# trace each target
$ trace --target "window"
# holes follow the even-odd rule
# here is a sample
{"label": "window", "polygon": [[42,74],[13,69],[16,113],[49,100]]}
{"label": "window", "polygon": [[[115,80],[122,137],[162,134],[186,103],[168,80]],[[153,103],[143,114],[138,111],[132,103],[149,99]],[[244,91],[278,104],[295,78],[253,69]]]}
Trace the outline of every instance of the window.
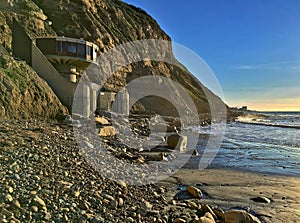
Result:
{"label": "window", "polygon": [[67,51],[66,47],[66,43],[67,42],[63,41],[61,43],[62,48],[61,46],[61,50],[62,52],[66,52]]}
{"label": "window", "polygon": [[93,47],[90,47],[90,52],[91,60],[93,60]]}
{"label": "window", "polygon": [[66,52],[66,42],[64,41],[57,41],[56,44],[56,49],[57,53],[64,52]]}
{"label": "window", "polygon": [[56,43],[56,52],[61,52],[61,43],[62,42],[58,41]]}
{"label": "window", "polygon": [[86,49],[86,46],[83,44],[79,44],[78,47],[78,56],[84,58],[85,58],[85,57],[86,51],[85,53]]}
{"label": "window", "polygon": [[76,48],[76,43],[68,42],[68,53],[70,53],[74,54],[72,53],[76,54],[77,52],[77,48],[76,50],[77,46]]}

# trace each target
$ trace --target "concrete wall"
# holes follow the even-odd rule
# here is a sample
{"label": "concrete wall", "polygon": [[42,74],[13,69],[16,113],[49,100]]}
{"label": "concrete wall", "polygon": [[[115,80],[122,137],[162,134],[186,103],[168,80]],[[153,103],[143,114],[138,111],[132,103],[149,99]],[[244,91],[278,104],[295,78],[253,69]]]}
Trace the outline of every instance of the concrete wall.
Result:
{"label": "concrete wall", "polygon": [[54,92],[64,105],[68,107],[69,111],[73,110],[72,109],[72,105],[74,94],[76,88],[76,84],[73,83],[61,76],[58,72],[48,60],[34,43],[31,44],[32,58],[32,68],[38,73],[40,77],[44,79],[52,89]]}
{"label": "concrete wall", "polygon": [[21,59],[24,60],[30,65],[32,64],[32,59],[31,61],[32,56],[31,51],[31,45],[32,41],[23,29],[14,18],[13,24],[12,39],[12,44],[13,56]]}

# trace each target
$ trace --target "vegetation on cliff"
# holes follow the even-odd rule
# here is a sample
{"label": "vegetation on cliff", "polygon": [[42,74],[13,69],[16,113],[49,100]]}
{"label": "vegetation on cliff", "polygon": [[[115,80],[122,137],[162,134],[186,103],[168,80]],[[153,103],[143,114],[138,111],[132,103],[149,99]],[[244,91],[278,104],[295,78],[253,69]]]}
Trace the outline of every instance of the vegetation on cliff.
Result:
{"label": "vegetation on cliff", "polygon": [[[121,1],[105,0],[74,0],[70,1],[56,0],[25,0],[21,1],[9,1],[13,4],[3,7],[0,11],[0,43],[11,53],[11,48],[12,22],[14,17],[23,27],[32,38],[50,36],[65,36],[84,39],[93,42],[99,46],[102,53],[106,52],[115,46],[129,41],[147,39],[157,39],[170,41],[170,37],[163,31],[154,19],[143,10],[134,6],[125,3]],[[158,75],[169,77],[183,86],[191,96],[194,101],[199,113],[210,113],[210,106],[207,99],[208,93],[216,106],[225,106],[221,99],[208,90],[185,68],[175,59],[170,44],[164,48],[160,49],[161,53],[173,58],[176,65],[158,61],[142,61],[127,65],[115,72],[109,80],[103,83],[103,77],[96,77],[93,81],[103,84],[107,90],[117,92],[131,80],[147,75]],[[143,106],[136,106],[140,109],[144,108],[148,109],[154,104],[159,104],[158,98],[153,97],[149,99],[142,101]],[[165,105],[164,110],[172,109]]]}

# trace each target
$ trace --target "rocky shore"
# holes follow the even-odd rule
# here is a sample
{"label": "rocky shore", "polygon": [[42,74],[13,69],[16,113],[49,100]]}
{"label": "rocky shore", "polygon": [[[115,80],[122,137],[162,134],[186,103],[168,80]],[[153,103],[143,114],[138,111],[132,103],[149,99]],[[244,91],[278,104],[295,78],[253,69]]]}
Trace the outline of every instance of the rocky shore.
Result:
{"label": "rocky shore", "polygon": [[[105,176],[90,163],[83,154],[75,138],[73,129],[70,124],[32,120],[33,121],[17,121],[8,120],[0,122],[0,158],[1,162],[0,181],[0,216],[1,222],[178,222],[207,222],[211,223],[216,222],[234,223],[243,222],[261,222],[250,207],[240,204],[238,209],[231,210],[232,206],[223,204],[221,196],[218,202],[213,201],[214,192],[207,190],[204,183],[206,179],[210,179],[210,173],[203,178],[199,171],[189,170],[182,175],[182,171],[163,182],[140,185],[128,184],[123,180],[112,180]],[[143,166],[152,161],[137,150],[133,150],[111,137],[104,137],[106,143],[112,147],[112,152],[118,159],[121,164],[127,162]],[[265,218],[263,222],[278,222],[271,218]],[[231,193],[235,193],[234,200],[240,195],[232,190]],[[193,171],[197,171],[198,175],[192,175]],[[114,169],[108,170],[114,174]],[[213,189],[222,190],[222,187]]]}

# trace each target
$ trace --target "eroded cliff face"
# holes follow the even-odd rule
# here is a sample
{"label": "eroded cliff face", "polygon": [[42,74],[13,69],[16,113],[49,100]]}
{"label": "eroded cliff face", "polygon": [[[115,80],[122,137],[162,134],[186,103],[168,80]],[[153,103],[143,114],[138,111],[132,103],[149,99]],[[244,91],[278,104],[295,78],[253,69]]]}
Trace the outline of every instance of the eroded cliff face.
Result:
{"label": "eroded cliff face", "polygon": [[11,57],[4,56],[0,56],[0,119],[12,118],[15,119],[55,119],[68,114],[67,108],[64,107],[56,96],[46,82],[39,78],[39,76],[25,62],[13,60]]}
{"label": "eroded cliff face", "polygon": [[[65,36],[84,39],[93,42],[99,46],[102,55],[119,44],[123,44],[129,41],[151,39],[156,39],[170,41],[170,37],[160,28],[156,21],[152,18],[143,10],[117,0],[23,0],[14,1],[12,0],[13,6],[7,6],[0,11],[0,41],[10,52],[11,48],[11,35],[12,19],[16,18],[31,37],[57,36]],[[147,75],[158,75],[168,77],[182,85],[189,93],[194,101],[199,112],[202,113],[209,112],[210,110],[207,98],[208,93],[213,100],[213,104],[225,106],[219,98],[209,91],[186,70],[173,56],[171,45],[170,43],[157,49],[162,55],[171,58],[173,64],[157,61],[141,61],[132,63],[122,67],[116,71],[113,71],[112,64],[106,63],[106,73],[114,73],[107,81],[107,77],[100,72],[96,75],[90,76],[91,80],[101,84],[108,90],[117,92],[130,81],[136,78]],[[156,97],[143,101],[145,108],[154,110],[159,113],[159,106],[152,106],[155,104],[159,104]],[[128,55],[118,55],[114,60],[121,61]],[[163,110],[171,109],[166,105]],[[172,88],[168,90],[172,93]]]}

